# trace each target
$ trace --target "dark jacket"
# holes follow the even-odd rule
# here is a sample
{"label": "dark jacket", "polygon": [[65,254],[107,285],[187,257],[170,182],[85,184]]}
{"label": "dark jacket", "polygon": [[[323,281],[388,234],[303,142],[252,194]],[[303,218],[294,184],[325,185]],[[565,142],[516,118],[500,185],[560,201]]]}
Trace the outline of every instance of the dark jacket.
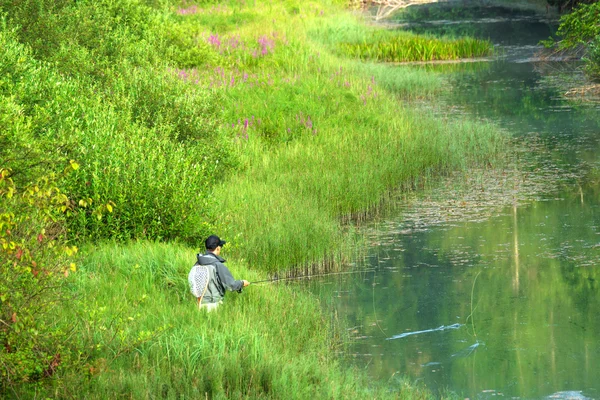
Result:
{"label": "dark jacket", "polygon": [[224,299],[225,294],[225,290],[241,292],[244,283],[240,280],[235,280],[228,268],[224,265],[225,259],[215,254],[209,252],[209,253],[197,255],[197,264],[200,265],[214,266],[214,274],[210,274],[210,278],[208,284],[202,303],[216,303]]}

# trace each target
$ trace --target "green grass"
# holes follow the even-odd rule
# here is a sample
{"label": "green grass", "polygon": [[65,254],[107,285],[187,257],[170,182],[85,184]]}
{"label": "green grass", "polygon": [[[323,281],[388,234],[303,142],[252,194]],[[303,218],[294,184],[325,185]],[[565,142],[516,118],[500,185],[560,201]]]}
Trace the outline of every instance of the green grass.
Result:
{"label": "green grass", "polygon": [[489,56],[493,54],[491,42],[477,39],[466,38],[443,40],[431,37],[400,34],[383,34],[379,32],[366,37],[360,42],[339,43],[337,51],[341,54],[365,60],[372,60],[390,62],[407,62],[422,61],[455,60],[462,58],[471,58]]}
{"label": "green grass", "polygon": [[[443,121],[428,112],[414,111],[397,100],[433,95],[442,83],[438,76],[412,70],[402,70],[382,65],[360,63],[336,56],[329,51],[331,44],[362,29],[357,20],[338,14],[324,21],[318,12],[316,19],[292,19],[281,25],[266,19],[264,24],[243,26],[246,39],[269,37],[273,44],[272,50],[249,65],[233,49],[231,58],[240,62],[237,67],[190,72],[193,81],[200,85],[213,85],[223,92],[225,130],[233,139],[242,170],[217,187],[219,206],[215,228],[234,242],[233,254],[250,262],[253,267],[270,272],[281,272],[308,265],[331,267],[332,261],[339,260],[356,239],[343,221],[372,212],[386,194],[432,174],[448,172],[491,159],[503,149],[502,139],[492,126],[470,122],[454,123]],[[234,36],[219,36],[220,43],[227,43]]]}
{"label": "green grass", "polygon": [[[82,330],[86,346],[82,354],[88,361],[84,371],[63,371],[55,378],[64,383],[55,397],[104,399],[124,396],[128,398],[228,398],[276,398],[303,399],[308,397],[329,398],[429,398],[424,388],[408,386],[402,379],[393,379],[387,384],[369,383],[361,372],[341,366],[336,354],[344,345],[345,335],[340,335],[340,321],[322,314],[318,300],[298,286],[277,284],[249,286],[242,294],[229,293],[218,312],[208,314],[197,309],[187,287],[186,275],[194,258],[194,250],[176,245],[142,242],[126,245],[107,244],[82,249],[86,256],[81,260],[79,273],[70,283],[71,288],[80,298],[62,316],[68,321],[78,320],[81,313],[89,313]],[[240,263],[230,266],[234,275],[252,280],[265,278]]]}
{"label": "green grass", "polygon": [[418,35],[410,32],[398,30],[391,30],[370,26],[366,26],[358,19],[347,16],[337,16],[312,29],[312,33],[333,52],[339,55],[364,60],[369,60],[381,62],[404,62],[450,60],[457,60],[461,58],[469,58],[489,56],[493,54],[493,47],[490,41],[467,37],[451,38],[428,35]]}

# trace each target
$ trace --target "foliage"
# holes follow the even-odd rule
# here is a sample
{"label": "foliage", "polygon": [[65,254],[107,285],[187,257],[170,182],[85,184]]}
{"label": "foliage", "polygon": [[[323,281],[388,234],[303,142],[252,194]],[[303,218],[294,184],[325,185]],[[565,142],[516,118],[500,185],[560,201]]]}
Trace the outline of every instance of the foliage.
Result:
{"label": "foliage", "polygon": [[561,48],[573,48],[582,45],[586,45],[595,38],[600,35],[600,24],[597,23],[600,19],[600,3],[585,4],[578,7],[568,14],[564,15],[561,19],[561,23],[557,33],[562,38],[559,44]]}
{"label": "foliage", "polygon": [[[86,20],[96,23],[96,19],[66,20],[68,14],[80,19],[82,11],[64,9],[60,17],[66,30],[76,26],[83,33],[76,37],[80,42],[67,41],[59,43],[64,55],[33,49],[17,42],[19,35],[32,45],[39,44],[29,36],[36,26],[59,16],[43,14],[33,21],[26,21],[30,30],[6,28],[0,32],[0,41],[6,51],[2,53],[0,91],[0,119],[4,129],[0,131],[0,156],[13,171],[13,180],[24,183],[37,178],[66,158],[77,158],[81,165],[80,171],[69,176],[62,186],[67,193],[82,200],[67,220],[73,234],[88,238],[110,237],[197,238],[203,235],[209,215],[206,205],[212,184],[227,173],[235,163],[224,137],[220,135],[216,120],[216,96],[208,91],[181,81],[173,71],[163,68],[157,71],[147,65],[155,56],[149,45],[132,46],[137,37],[126,31],[117,43],[137,54],[121,60],[119,54],[110,54],[103,41],[91,40],[83,42]],[[109,70],[92,60],[98,52],[105,54]],[[97,219],[101,214],[110,214],[110,221]],[[94,27],[100,32],[113,30],[108,27]],[[114,214],[106,213],[107,205],[115,210]],[[92,7],[92,3],[83,2],[81,7]],[[45,61],[36,60],[36,56],[47,57]],[[90,79],[96,82],[93,86],[87,86]],[[147,67],[139,66],[143,58]]]}
{"label": "foliage", "polygon": [[[598,44],[600,41],[600,25],[598,22],[600,19],[600,2],[596,2],[589,4],[580,4],[570,13],[563,16],[558,30],[557,35],[562,38],[558,42],[558,48],[562,50],[582,47],[587,50],[587,55],[583,58],[586,63],[586,71],[593,79],[600,80],[600,50],[598,50]],[[546,46],[556,43],[552,40],[545,42]]]}
{"label": "foliage", "polygon": [[[69,199],[55,186],[56,176],[50,173],[35,183],[22,187],[15,186],[8,169],[0,169],[0,376],[0,395],[21,382],[30,382],[54,375],[59,366],[69,367],[73,355],[69,341],[72,334],[56,317],[57,312],[69,298],[63,290],[66,276],[77,270],[75,264],[68,261],[77,251],[77,247],[69,245],[65,234],[64,213],[72,207]],[[74,170],[79,166],[72,161],[67,170]]]}
{"label": "foliage", "polygon": [[600,34],[589,44],[589,51],[587,57],[588,63],[586,67],[588,74],[597,80],[600,80]]}
{"label": "foliage", "polygon": [[593,3],[597,0],[546,0],[547,4],[552,6],[556,6],[560,12],[576,8],[580,5]]}
{"label": "foliage", "polygon": [[65,154],[73,144],[72,138],[62,133],[67,132],[74,132],[81,128],[79,118],[85,107],[85,97],[75,100],[77,96],[76,86],[73,81],[62,77],[43,63],[34,59],[28,47],[18,43],[14,29],[0,28],[0,46],[3,50],[0,57],[0,157],[5,167],[11,167],[11,177],[19,186],[36,180],[53,169],[55,165],[63,165],[67,159]]}

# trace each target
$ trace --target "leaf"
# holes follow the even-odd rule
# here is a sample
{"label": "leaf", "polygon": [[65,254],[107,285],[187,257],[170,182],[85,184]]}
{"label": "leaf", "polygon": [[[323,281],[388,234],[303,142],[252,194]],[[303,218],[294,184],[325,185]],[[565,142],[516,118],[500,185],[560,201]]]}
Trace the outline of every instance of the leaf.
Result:
{"label": "leaf", "polygon": [[107,210],[111,213],[113,212],[113,208],[111,204],[107,204],[106,206]]}

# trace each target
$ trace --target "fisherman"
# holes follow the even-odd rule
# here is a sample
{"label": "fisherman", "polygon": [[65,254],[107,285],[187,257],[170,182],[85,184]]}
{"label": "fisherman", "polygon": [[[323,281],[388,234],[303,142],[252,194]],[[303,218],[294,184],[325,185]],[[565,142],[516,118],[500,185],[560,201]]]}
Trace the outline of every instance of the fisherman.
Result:
{"label": "fisherman", "polygon": [[189,274],[188,278],[192,292],[197,297],[199,308],[204,308],[209,312],[216,309],[223,301],[225,294],[225,290],[234,291],[241,293],[243,288],[251,284],[246,280],[235,280],[228,268],[224,264],[226,260],[220,257],[221,249],[227,243],[215,235],[211,235],[205,240],[206,254],[197,254],[197,261]]}

